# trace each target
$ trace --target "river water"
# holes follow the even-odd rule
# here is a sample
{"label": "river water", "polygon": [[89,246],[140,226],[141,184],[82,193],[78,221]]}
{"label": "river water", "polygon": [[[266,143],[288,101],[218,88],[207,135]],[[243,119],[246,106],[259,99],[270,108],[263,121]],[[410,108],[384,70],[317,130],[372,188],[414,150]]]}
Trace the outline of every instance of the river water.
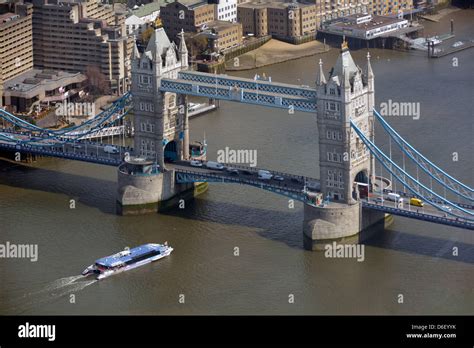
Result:
{"label": "river water", "polygon": [[[0,162],[0,242],[39,244],[38,262],[21,259],[0,259],[0,314],[472,314],[474,310],[474,237],[470,231],[396,217],[391,227],[366,242],[364,261],[325,258],[323,253],[305,251],[302,247],[302,203],[289,208],[287,199],[253,188],[223,184],[210,184],[210,189],[183,210],[137,217],[124,217],[115,215],[116,171],[110,167],[53,159],[47,159],[29,166]],[[392,117],[389,121],[411,144],[454,176],[469,185],[473,186],[473,113],[474,49],[439,59],[428,59],[423,52],[403,52],[373,49],[371,53],[376,82],[376,104],[386,101],[420,102],[422,115],[417,121],[407,117]],[[221,109],[191,121],[191,137],[200,140],[205,133],[209,146],[209,159],[215,159],[217,150],[225,148],[258,150],[258,167],[318,177],[318,143],[315,117],[309,114],[221,102]],[[166,240],[176,249],[170,258],[98,282],[77,275],[94,260],[122,249],[150,242],[162,242]],[[318,55],[235,75],[248,77],[264,72],[276,81],[313,86],[317,69]],[[474,11],[457,11],[439,23],[425,23],[427,35],[449,31],[449,18],[455,18],[457,39],[474,38]],[[322,55],[326,73],[336,61],[338,49]],[[358,65],[364,66],[366,50],[351,52]],[[384,137],[375,141],[386,150]],[[70,209],[70,199],[77,200],[76,209]],[[457,68],[452,65],[452,57],[459,59]],[[290,294],[294,296],[294,303],[289,303]],[[459,161],[452,161],[456,151]],[[404,303],[397,303],[402,294]],[[240,255],[233,254],[237,246]],[[459,254],[453,255],[454,246]],[[185,301],[179,302],[182,293]]]}

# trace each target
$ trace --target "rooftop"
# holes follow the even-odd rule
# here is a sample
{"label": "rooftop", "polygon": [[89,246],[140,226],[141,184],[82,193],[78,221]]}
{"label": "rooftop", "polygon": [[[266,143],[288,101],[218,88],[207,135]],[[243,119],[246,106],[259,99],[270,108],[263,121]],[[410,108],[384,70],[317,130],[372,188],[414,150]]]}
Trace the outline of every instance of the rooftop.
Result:
{"label": "rooftop", "polygon": [[0,15],[0,24],[5,23],[20,17],[19,15],[14,13],[8,12],[7,13],[1,14]]}
{"label": "rooftop", "polygon": [[313,2],[304,3],[298,2],[289,2],[269,0],[252,0],[252,1],[240,4],[239,7],[246,8],[274,8],[285,9],[290,6],[294,6],[296,5],[300,7],[314,6],[316,4]]}
{"label": "rooftop", "polygon": [[196,8],[202,6],[210,4],[205,0],[177,0],[173,1],[171,0],[166,3],[162,6],[166,6],[174,2],[179,3],[189,8],[190,9]]}
{"label": "rooftop", "polygon": [[209,29],[214,29],[218,31],[224,29],[237,26],[241,25],[238,23],[234,23],[226,21],[219,20],[216,20],[206,23],[206,25],[208,28]]}
{"label": "rooftop", "polygon": [[119,253],[109,256],[96,260],[96,264],[108,267],[113,267],[120,264],[124,263],[138,257],[159,249],[149,244],[144,245],[130,249],[129,252],[123,251]]}
{"label": "rooftop", "polygon": [[160,11],[160,6],[165,6],[169,3],[173,1],[171,0],[154,0],[156,1],[143,5],[139,6],[135,8],[130,11],[130,15],[135,15],[140,18],[143,17],[150,15],[157,11]]}
{"label": "rooftop", "polygon": [[352,29],[363,30],[367,30],[379,28],[388,25],[404,21],[407,21],[404,19],[400,19],[392,17],[381,16],[377,15],[372,15],[372,19],[370,21],[366,21],[362,23],[358,24],[355,21],[358,17],[354,15],[350,16],[336,20],[332,22],[327,26],[330,28]]}
{"label": "rooftop", "polygon": [[61,71],[50,70],[32,69],[4,82],[4,91],[5,93],[9,92],[16,95],[21,95],[29,98],[37,95],[44,90],[53,90],[72,83],[78,83],[83,82],[86,78],[82,73],[73,73]]}

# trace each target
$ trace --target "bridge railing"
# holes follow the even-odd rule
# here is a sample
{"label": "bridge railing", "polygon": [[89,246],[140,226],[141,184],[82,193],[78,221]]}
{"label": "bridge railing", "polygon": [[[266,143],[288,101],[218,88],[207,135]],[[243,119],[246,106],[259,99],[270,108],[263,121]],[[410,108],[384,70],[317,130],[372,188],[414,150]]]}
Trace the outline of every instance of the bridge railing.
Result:
{"label": "bridge railing", "polygon": [[8,144],[2,143],[0,147],[16,151],[29,153],[41,155],[50,157],[54,157],[77,160],[86,162],[117,166],[123,161],[119,158],[115,158],[95,156],[88,155],[85,153],[66,152],[55,150],[51,146],[46,149],[42,147],[27,145],[23,145],[21,146],[12,144]]}
{"label": "bridge railing", "polygon": [[301,184],[308,181],[315,182],[319,182],[319,179],[317,179],[300,175],[286,173],[278,171],[265,168],[246,166],[240,164],[222,163],[224,166],[239,169],[251,171],[257,173],[259,169],[260,170],[266,170],[272,173],[272,174],[281,176],[289,178],[294,178],[300,180]]}
{"label": "bridge railing", "polygon": [[181,174],[188,175],[196,177],[210,178],[215,179],[215,182],[224,182],[226,181],[238,183],[244,183],[249,184],[255,186],[264,186],[287,191],[295,193],[302,193],[302,190],[297,188],[286,186],[284,182],[265,181],[250,179],[251,178],[235,177],[230,175],[226,175],[214,173],[210,173],[179,169],[174,169],[176,173]]}
{"label": "bridge railing", "polygon": [[386,206],[362,201],[363,207],[381,211],[401,216],[418,219],[419,220],[434,222],[452,226],[465,228],[469,229],[474,230],[474,224],[468,221],[463,220],[458,218],[457,219],[445,217],[413,211]]}
{"label": "bridge railing", "polygon": [[[410,198],[419,198],[419,195],[416,195],[408,192],[391,190],[389,189],[384,189],[383,192],[386,193],[396,193],[403,197]],[[474,206],[472,205],[461,203],[456,203],[458,206],[463,207],[469,209],[474,209]],[[432,198],[432,201],[439,204],[443,204],[443,202],[434,198]]]}

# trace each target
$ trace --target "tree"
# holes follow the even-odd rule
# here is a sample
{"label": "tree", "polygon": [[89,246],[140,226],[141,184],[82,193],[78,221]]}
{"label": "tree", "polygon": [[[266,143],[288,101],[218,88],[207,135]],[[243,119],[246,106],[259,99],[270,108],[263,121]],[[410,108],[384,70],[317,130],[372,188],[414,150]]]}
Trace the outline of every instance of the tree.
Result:
{"label": "tree", "polygon": [[196,56],[204,52],[208,47],[208,40],[206,36],[204,35],[199,35],[199,34],[192,37],[186,38],[186,42],[190,50],[192,56]]}
{"label": "tree", "polygon": [[86,87],[90,94],[95,95],[103,95],[110,94],[110,88],[109,83],[105,75],[101,73],[101,72],[98,66],[88,66],[85,71],[85,75],[87,79],[85,83]]}
{"label": "tree", "polygon": [[140,39],[144,46],[145,45],[146,45],[150,39],[150,38],[154,31],[154,28],[152,27],[150,27],[148,28],[142,32],[141,37]]}

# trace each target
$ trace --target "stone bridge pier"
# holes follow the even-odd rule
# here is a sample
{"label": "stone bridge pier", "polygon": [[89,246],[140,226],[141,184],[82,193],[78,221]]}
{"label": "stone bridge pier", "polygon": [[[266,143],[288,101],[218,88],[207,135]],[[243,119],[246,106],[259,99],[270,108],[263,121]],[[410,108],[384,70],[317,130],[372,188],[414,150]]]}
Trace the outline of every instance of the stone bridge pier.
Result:
{"label": "stone bridge pier", "polygon": [[303,237],[304,248],[308,250],[324,250],[325,245],[333,242],[345,244],[352,244],[362,242],[377,232],[383,231],[390,221],[389,217],[386,218],[385,213],[363,208],[360,201],[354,204],[332,203],[324,207],[312,206],[305,203],[304,208]]}

